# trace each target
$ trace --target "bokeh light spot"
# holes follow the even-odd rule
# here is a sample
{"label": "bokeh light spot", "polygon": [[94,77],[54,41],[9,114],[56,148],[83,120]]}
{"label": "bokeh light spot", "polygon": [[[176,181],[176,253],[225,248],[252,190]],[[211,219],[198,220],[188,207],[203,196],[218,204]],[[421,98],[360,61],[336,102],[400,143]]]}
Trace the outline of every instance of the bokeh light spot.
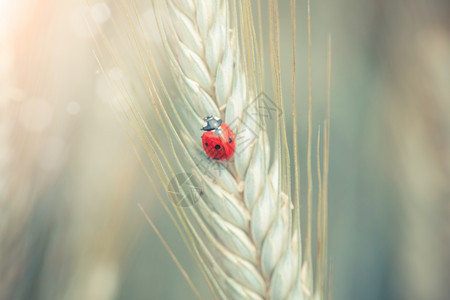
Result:
{"label": "bokeh light spot", "polygon": [[93,20],[98,23],[105,23],[110,17],[110,10],[106,3],[100,2],[93,5],[90,10],[90,14]]}

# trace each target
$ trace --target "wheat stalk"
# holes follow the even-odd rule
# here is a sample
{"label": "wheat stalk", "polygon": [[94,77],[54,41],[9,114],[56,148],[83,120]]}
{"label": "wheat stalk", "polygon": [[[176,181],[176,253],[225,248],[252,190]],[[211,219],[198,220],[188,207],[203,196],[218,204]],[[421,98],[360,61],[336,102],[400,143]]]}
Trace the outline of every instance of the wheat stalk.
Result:
{"label": "wheat stalk", "polygon": [[215,176],[205,176],[203,168],[188,163],[185,167],[206,184],[204,200],[193,211],[198,227],[186,220],[191,230],[200,230],[196,236],[199,254],[203,256],[207,266],[217,268],[215,285],[224,294],[232,297],[284,299],[290,293],[297,278],[297,243],[289,243],[290,207],[287,197],[280,197],[278,157],[270,164],[269,141],[266,135],[266,130],[257,128],[258,123],[251,119],[245,108],[255,94],[255,87],[248,85],[240,59],[237,31],[231,25],[229,4],[225,1],[195,2],[169,1],[167,7],[158,6],[157,16],[166,15],[161,9],[168,9],[169,22],[158,19],[169,56],[173,74],[177,82],[181,101],[174,103],[174,107],[189,107],[190,116],[183,116],[182,111],[174,110],[175,117],[180,116],[183,124],[191,125],[180,136],[191,156],[196,158],[201,151],[198,137],[203,117],[211,114],[222,117],[230,125],[236,120],[243,120],[242,124],[233,127],[239,137],[248,126],[257,132],[258,138],[239,152],[234,161]]}
{"label": "wheat stalk", "polygon": [[[444,24],[448,19],[432,12],[448,9],[449,3],[430,3],[415,0],[409,3],[407,8],[402,6],[395,9],[382,7],[388,20],[394,20],[386,30],[384,52],[394,63],[383,68],[386,73],[393,74],[386,83],[386,90],[380,97],[386,117],[386,128],[391,146],[385,150],[389,163],[389,168],[386,173],[396,174],[388,179],[395,183],[400,211],[394,216],[399,224],[399,236],[396,241],[395,265],[394,269],[398,283],[397,290],[399,299],[445,299],[449,296],[450,260],[449,250],[450,240],[450,205],[450,166],[449,162],[450,144],[450,120],[448,113],[450,109],[450,90],[447,83],[450,76],[450,71],[447,66],[450,62],[450,46],[449,29]],[[416,31],[420,28],[420,38],[411,44],[410,34]],[[425,16],[433,14],[432,22]],[[415,20],[414,25],[409,22],[413,15]]]}
{"label": "wheat stalk", "polygon": [[[153,8],[164,51],[160,56],[145,36],[145,31],[136,6],[122,2],[123,24],[127,25],[125,38],[131,46],[126,59],[138,58],[132,64],[136,70],[141,76],[145,89],[129,88],[130,82],[112,78],[111,83],[119,92],[124,100],[123,107],[162,183],[176,186],[184,198],[191,192],[176,176],[175,184],[172,177],[179,172],[189,173],[190,186],[202,185],[201,196],[196,204],[186,208],[174,206],[176,217],[169,213],[178,226],[184,227],[183,237],[190,251],[198,262],[216,297],[224,299],[285,299],[320,298],[320,293],[313,294],[312,261],[302,262],[298,204],[290,198],[289,160],[283,120],[278,115],[274,125],[260,116],[259,101],[252,101],[262,91],[264,75],[261,70],[263,58],[259,56],[250,2],[218,1],[193,1],[170,0],[164,3],[153,1]],[[237,146],[234,159],[226,164],[209,160],[203,151],[200,137],[203,118],[208,115],[218,116],[229,124],[238,137],[253,139],[243,147]],[[278,45],[278,14],[276,1],[271,1],[271,65],[275,77],[273,87],[275,103],[282,108],[282,102]],[[125,67],[124,56],[104,38],[107,52],[115,65]],[[168,89],[168,80],[161,70],[166,71],[174,81],[175,88]],[[270,138],[268,126],[275,126],[276,138]],[[105,55],[100,52],[101,65],[107,66]],[[296,215],[292,214],[293,202],[296,206]],[[159,63],[165,60],[165,70]],[[158,122],[148,122],[150,117]],[[305,266],[300,276],[301,264]],[[146,89],[147,95],[140,94]],[[153,185],[153,177],[148,174]]]}

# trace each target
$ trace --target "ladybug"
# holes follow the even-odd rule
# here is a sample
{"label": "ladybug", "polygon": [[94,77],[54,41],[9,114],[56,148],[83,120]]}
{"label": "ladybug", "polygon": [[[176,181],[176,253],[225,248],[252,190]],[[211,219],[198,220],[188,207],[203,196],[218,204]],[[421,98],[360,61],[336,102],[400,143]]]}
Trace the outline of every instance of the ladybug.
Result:
{"label": "ladybug", "polygon": [[220,119],[218,119],[212,116],[209,116],[203,119],[207,124],[201,130],[205,131],[202,136],[203,147],[207,155],[212,159],[222,161],[229,161],[233,157],[235,150],[235,136],[233,132],[229,126]]}

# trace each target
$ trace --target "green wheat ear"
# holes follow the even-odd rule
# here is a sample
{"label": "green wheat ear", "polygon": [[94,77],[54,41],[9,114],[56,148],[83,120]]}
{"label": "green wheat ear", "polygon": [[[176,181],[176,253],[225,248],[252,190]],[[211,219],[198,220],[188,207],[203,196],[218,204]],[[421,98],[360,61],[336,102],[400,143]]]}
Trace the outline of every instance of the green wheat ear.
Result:
{"label": "green wheat ear", "polygon": [[[275,114],[273,121],[262,117],[261,96],[265,94],[262,6],[257,2],[256,23],[251,1],[232,1],[170,0],[166,2],[153,1],[153,14],[161,42],[160,49],[145,37],[145,28],[134,3],[128,4],[123,1],[118,5],[123,13],[118,31],[123,31],[129,47],[121,53],[104,37],[106,51],[100,58],[104,68],[110,67],[109,61],[136,80],[129,82],[111,80],[112,85],[122,96],[124,113],[143,145],[162,184],[169,187],[169,197],[178,199],[170,209],[161,195],[157,195],[179,229],[188,248],[198,263],[215,296],[221,299],[318,299],[325,297],[326,265],[326,184],[327,171],[328,123],[325,127],[324,175],[319,180],[321,191],[319,202],[321,252],[318,258],[317,284],[314,289],[311,248],[311,210],[309,209],[305,243],[305,257],[302,256],[299,197],[299,167],[298,154],[294,155],[295,192],[291,193],[291,179],[290,162],[285,125],[285,114]],[[229,163],[209,161],[203,150],[200,137],[204,117],[210,115],[220,117],[232,128],[236,135],[247,142],[243,146],[237,141],[235,158]],[[278,2],[270,0],[269,5],[269,52],[272,83],[271,103],[278,108],[284,107],[281,87],[278,16]],[[311,100],[310,96],[308,147],[308,207],[312,207],[311,143]],[[295,72],[293,72],[292,112],[295,124]],[[292,21],[295,41],[295,1],[291,1]],[[195,200],[186,201],[193,190],[198,192]],[[294,148],[297,152],[296,125],[294,131]],[[157,186],[149,175],[156,192]]]}

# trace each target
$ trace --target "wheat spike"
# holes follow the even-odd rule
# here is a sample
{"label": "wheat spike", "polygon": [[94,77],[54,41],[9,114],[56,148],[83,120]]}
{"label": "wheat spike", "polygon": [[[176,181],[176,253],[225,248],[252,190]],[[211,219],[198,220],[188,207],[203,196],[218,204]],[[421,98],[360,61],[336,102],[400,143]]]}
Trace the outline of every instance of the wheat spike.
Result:
{"label": "wheat spike", "polygon": [[[196,251],[207,268],[213,269],[213,285],[221,291],[217,294],[232,298],[263,299],[285,299],[293,292],[302,292],[293,288],[298,276],[297,268],[298,254],[296,234],[291,237],[291,211],[290,200],[282,193],[279,183],[279,166],[277,156],[270,162],[270,146],[266,127],[260,126],[262,120],[251,118],[258,115],[257,107],[248,107],[251,99],[257,95],[256,85],[250,83],[244,71],[239,45],[238,32],[231,13],[233,3],[225,1],[178,1],[174,0],[165,5],[156,5],[155,9],[166,51],[170,59],[171,71],[177,84],[178,92],[167,112],[174,118],[180,118],[181,122],[174,124],[181,142],[192,159],[182,166],[205,184],[204,197],[192,210],[192,216],[185,219],[190,231],[194,231]],[[208,158],[202,153],[199,130],[206,115],[218,116],[231,125],[237,136],[245,136],[251,140],[250,132],[256,133],[254,140],[243,149],[238,149],[234,161],[227,165],[218,165],[219,171],[205,175],[205,170],[194,162]]]}
{"label": "wheat spike", "polygon": [[[174,221],[190,251],[199,264],[215,296],[222,299],[321,299],[324,295],[313,290],[312,263],[302,259],[298,201],[291,200],[289,158],[283,117],[276,115],[274,121],[263,117],[260,97],[264,85],[262,41],[257,41],[250,2],[222,1],[169,0],[164,2],[153,1],[153,15],[161,40],[161,46],[146,38],[146,28],[136,6],[122,1],[118,8],[123,12],[120,26],[116,24],[116,30],[126,29],[125,42],[131,47],[124,54],[103,35],[106,52],[115,67],[119,66],[124,74],[121,78],[110,78],[113,86],[120,94],[125,115],[145,148],[147,157],[152,164],[162,184],[169,186],[169,197],[178,196],[172,209],[167,208],[169,215]],[[203,118],[209,115],[219,117],[230,126],[236,135],[236,153],[231,161],[226,163],[209,160],[204,152],[201,140]],[[277,1],[270,0],[270,64],[272,68],[274,103],[282,107]],[[188,195],[197,195],[195,205],[181,207]],[[101,65],[108,69],[108,60],[99,48]],[[259,2],[259,24],[262,31],[261,7]],[[136,78],[137,73],[140,79],[131,83],[127,78]],[[248,142],[244,145],[239,143],[238,138]],[[189,176],[181,178],[179,172]],[[148,174],[153,186],[152,175]]]}

